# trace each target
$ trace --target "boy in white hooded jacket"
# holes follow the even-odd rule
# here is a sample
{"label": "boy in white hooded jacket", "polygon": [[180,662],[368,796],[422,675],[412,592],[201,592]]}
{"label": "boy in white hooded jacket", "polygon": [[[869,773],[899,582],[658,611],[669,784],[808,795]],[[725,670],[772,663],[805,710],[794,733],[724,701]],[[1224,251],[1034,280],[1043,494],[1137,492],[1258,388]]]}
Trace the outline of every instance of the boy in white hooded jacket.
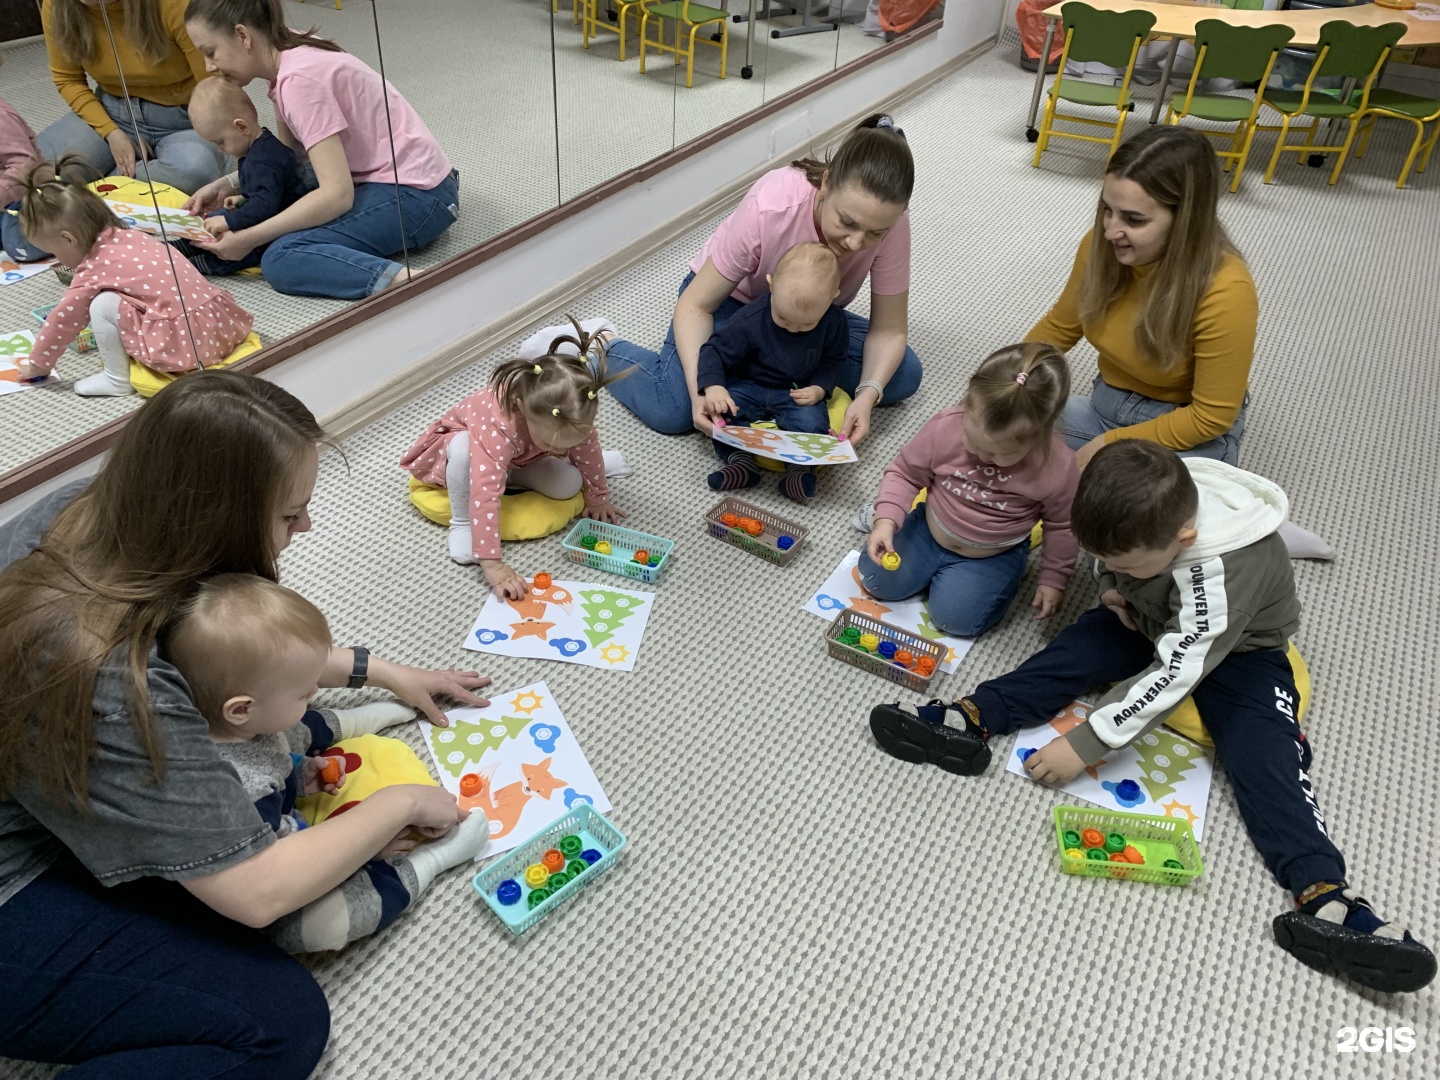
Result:
{"label": "boy in white hooded jacket", "polygon": [[[1343,858],[1330,839],[1308,776],[1312,752],[1295,716],[1299,696],[1285,651],[1301,612],[1285,543],[1277,533],[1289,510],[1285,493],[1269,481],[1215,460],[1178,458],[1170,449],[1142,440],[1121,440],[1099,450],[1083,473],[1072,508],[1072,528],[1082,547],[1095,556],[1101,605],[1087,612],[1017,669],[983,684],[956,703],[933,702],[914,714],[890,704],[872,710],[871,730],[882,749],[906,761],[931,763],[962,776],[982,773],[990,760],[988,737],[1044,724],[1079,695],[1096,686],[1115,684],[1081,725],[1029,756],[1024,766],[1036,780],[1061,784],[1163,721],[1185,698],[1192,697],[1225,767],[1247,830],[1273,876],[1294,895],[1297,908],[1274,919],[1275,941],[1309,966],[1388,992],[1419,990],[1435,977],[1436,958],[1402,927],[1384,923],[1348,885]],[[955,726],[945,724],[947,709],[958,714]]]}

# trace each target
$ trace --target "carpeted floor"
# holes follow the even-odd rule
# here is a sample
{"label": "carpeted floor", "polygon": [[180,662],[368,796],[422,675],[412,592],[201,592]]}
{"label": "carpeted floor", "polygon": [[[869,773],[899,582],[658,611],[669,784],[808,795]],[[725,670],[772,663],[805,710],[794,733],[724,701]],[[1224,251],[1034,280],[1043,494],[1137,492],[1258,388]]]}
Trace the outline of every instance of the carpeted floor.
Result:
{"label": "carpeted floor", "polygon": [[[936,410],[955,401],[983,355],[1020,337],[1058,295],[1098,194],[1101,148],[1062,143],[1033,171],[1022,132],[1030,78],[1012,66],[1013,42],[913,101],[900,115],[918,159],[910,339],[927,366],[917,398],[882,414],[858,464],[824,474],[819,499],[799,515],[812,529],[808,550],[782,571],[704,535],[710,451],[701,438],[655,436],[607,397],[599,424],[605,445],[627,452],[637,472],[612,487],[631,524],[678,541],[633,675],[477,656],[459,648],[484,595],[480,574],[446,559],[444,534],[409,507],[397,458],[431,419],[482,383],[504,349],[401,408],[325,457],[309,534],[285,555],[285,579],[327,610],[338,642],[360,641],[398,661],[483,668],[499,692],[545,678],[581,741],[632,845],[615,869],[522,939],[512,940],[455,871],[387,934],[310,963],[334,1006],[324,1080],[427,1077],[868,1078],[1383,1078],[1440,1076],[1440,1014],[1434,990],[1392,1000],[1307,970],[1272,944],[1268,922],[1288,905],[1246,838],[1225,779],[1214,782],[1201,881],[1187,890],[1065,877],[1057,869],[1049,811],[1066,799],[1000,769],[970,780],[894,761],[873,747],[864,719],[872,704],[896,698],[889,685],[825,656],[819,623],[799,606],[858,537],[846,525],[898,447]],[[1397,140],[1388,135],[1332,189],[1318,171],[1287,163],[1270,188],[1253,179],[1221,209],[1259,284],[1262,314],[1243,464],[1286,487],[1296,519],[1322,533],[1342,552],[1337,563],[1296,567],[1306,620],[1298,638],[1316,681],[1310,719],[1318,797],[1359,888],[1386,913],[1440,945],[1436,685],[1436,449],[1440,268],[1434,257],[1435,178],[1396,192]],[[710,226],[595,290],[575,314],[609,316],[641,343],[659,343],[681,273]],[[1081,574],[1052,626],[1037,626],[1022,603],[935,689],[949,697],[1016,664],[1094,599]],[[1343,1027],[1414,1028],[1413,1052],[1338,1053]],[[563,562],[558,539],[506,547],[516,568],[601,579]],[[1079,386],[1094,376],[1092,353],[1072,354]],[[783,514],[791,509],[772,489],[754,499]],[[43,1072],[14,1066],[0,1075],[31,1078]]]}

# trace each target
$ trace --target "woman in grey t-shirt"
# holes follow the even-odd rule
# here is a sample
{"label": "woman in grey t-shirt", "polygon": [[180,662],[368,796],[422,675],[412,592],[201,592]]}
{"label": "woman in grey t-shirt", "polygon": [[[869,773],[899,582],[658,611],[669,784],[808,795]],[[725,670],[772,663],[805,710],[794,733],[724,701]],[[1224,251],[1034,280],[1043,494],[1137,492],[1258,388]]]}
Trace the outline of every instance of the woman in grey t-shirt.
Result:
{"label": "woman in grey t-shirt", "polygon": [[[345,814],[280,840],[260,817],[234,771],[220,761],[183,679],[156,645],[161,629],[199,580],[224,571],[276,577],[276,558],[297,532],[307,531],[321,432],[311,413],[288,392],[257,378],[217,370],[188,375],[158,395],[128,423],[95,481],[59,491],[0,529],[0,900],[0,951],[8,974],[0,983],[0,1056],[76,1065],[72,1076],[307,1077],[325,1048],[330,1018],[323,994],[307,972],[255,931],[327,892],[412,827],[439,836],[461,819],[454,798],[440,788],[409,784],[381,790]],[[435,696],[484,705],[473,692],[490,681],[473,673],[424,671],[370,658],[363,649],[335,649],[323,685],[378,685],[442,721]]]}

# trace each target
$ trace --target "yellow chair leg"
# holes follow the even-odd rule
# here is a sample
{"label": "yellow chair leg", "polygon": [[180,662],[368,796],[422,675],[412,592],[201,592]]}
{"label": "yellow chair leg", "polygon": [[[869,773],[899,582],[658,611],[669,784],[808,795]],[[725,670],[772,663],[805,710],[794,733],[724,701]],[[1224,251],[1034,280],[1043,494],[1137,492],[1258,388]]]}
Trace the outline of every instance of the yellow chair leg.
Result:
{"label": "yellow chair leg", "polygon": [[1435,130],[1431,134],[1425,146],[1423,154],[1416,172],[1420,174],[1424,172],[1429,162],[1438,141],[1440,141],[1440,121],[1437,121]]}
{"label": "yellow chair leg", "polygon": [[1041,157],[1046,148],[1047,141],[1053,113],[1053,98],[1047,98],[1042,115],[1040,128],[1032,161],[1032,168],[1039,168]]}
{"label": "yellow chair leg", "polygon": [[1289,128],[1290,118],[1288,114],[1282,114],[1282,122],[1276,145],[1268,164],[1263,183],[1267,185],[1271,183],[1277,165],[1281,155],[1285,148]]}
{"label": "yellow chair leg", "polygon": [[1379,117],[1374,114],[1366,114],[1363,119],[1360,143],[1354,156],[1358,159],[1362,159],[1378,121]]}
{"label": "yellow chair leg", "polygon": [[1128,110],[1121,107],[1115,127],[1114,135],[1109,145],[1109,153],[1112,155],[1116,152],[1122,139],[1123,133],[1128,115]]}
{"label": "yellow chair leg", "polygon": [[1423,142],[1424,132],[1424,124],[1416,120],[1417,132],[1401,171],[1396,185],[1397,189],[1403,188]]}
{"label": "yellow chair leg", "polygon": [[648,37],[648,27],[649,15],[647,13],[642,16],[640,23],[640,39],[639,72],[644,75],[646,69],[646,49]]}
{"label": "yellow chair leg", "polygon": [[1246,124],[1246,134],[1236,162],[1235,170],[1230,189],[1231,193],[1235,193],[1238,189],[1243,171],[1252,145],[1256,127],[1254,123]]}
{"label": "yellow chair leg", "polygon": [[1347,133],[1338,155],[1328,183],[1331,187],[1336,184],[1356,134],[1357,126],[1352,117],[1347,123]]}
{"label": "yellow chair leg", "polygon": [[728,24],[723,22],[720,24],[722,33],[721,48],[720,77],[722,80],[726,78],[728,61]]}

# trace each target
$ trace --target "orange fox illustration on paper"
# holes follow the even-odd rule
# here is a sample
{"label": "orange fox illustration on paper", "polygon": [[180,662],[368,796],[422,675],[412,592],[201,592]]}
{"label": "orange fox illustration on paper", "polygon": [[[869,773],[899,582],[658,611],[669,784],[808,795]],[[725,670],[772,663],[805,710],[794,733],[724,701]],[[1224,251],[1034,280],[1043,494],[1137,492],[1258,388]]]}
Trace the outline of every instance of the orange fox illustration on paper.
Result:
{"label": "orange fox illustration on paper", "polygon": [[744,426],[726,426],[725,431],[747,447],[751,449],[760,449],[767,448],[767,444],[780,442],[782,438],[771,431]]}
{"label": "orange fox illustration on paper", "polygon": [[859,574],[857,566],[851,568],[851,574],[860,595],[850,597],[848,606],[855,610],[878,619],[889,613],[892,609],[876,601],[865,590]]}
{"label": "orange fox illustration on paper", "polygon": [[552,622],[545,622],[534,619],[527,618],[518,623],[511,624],[512,630],[512,641],[528,636],[534,636],[544,641],[548,641],[548,632],[556,625]]}
{"label": "orange fox illustration on paper", "polygon": [[533,798],[549,799],[554,792],[568,786],[568,781],[553,777],[550,771],[551,758],[547,757],[537,765],[521,764],[524,779],[498,788],[493,787],[493,768],[480,772],[480,789],[476,795],[460,798],[460,806],[472,812],[483,812],[489,820],[491,838],[504,837],[516,827],[526,805]]}
{"label": "orange fox illustration on paper", "polygon": [[[1085,703],[1076,701],[1072,703],[1049,721],[1050,726],[1062,736],[1077,727],[1087,722],[1091,707]],[[1098,781],[1098,767],[1103,761],[1085,767],[1085,772],[1093,779]]]}

